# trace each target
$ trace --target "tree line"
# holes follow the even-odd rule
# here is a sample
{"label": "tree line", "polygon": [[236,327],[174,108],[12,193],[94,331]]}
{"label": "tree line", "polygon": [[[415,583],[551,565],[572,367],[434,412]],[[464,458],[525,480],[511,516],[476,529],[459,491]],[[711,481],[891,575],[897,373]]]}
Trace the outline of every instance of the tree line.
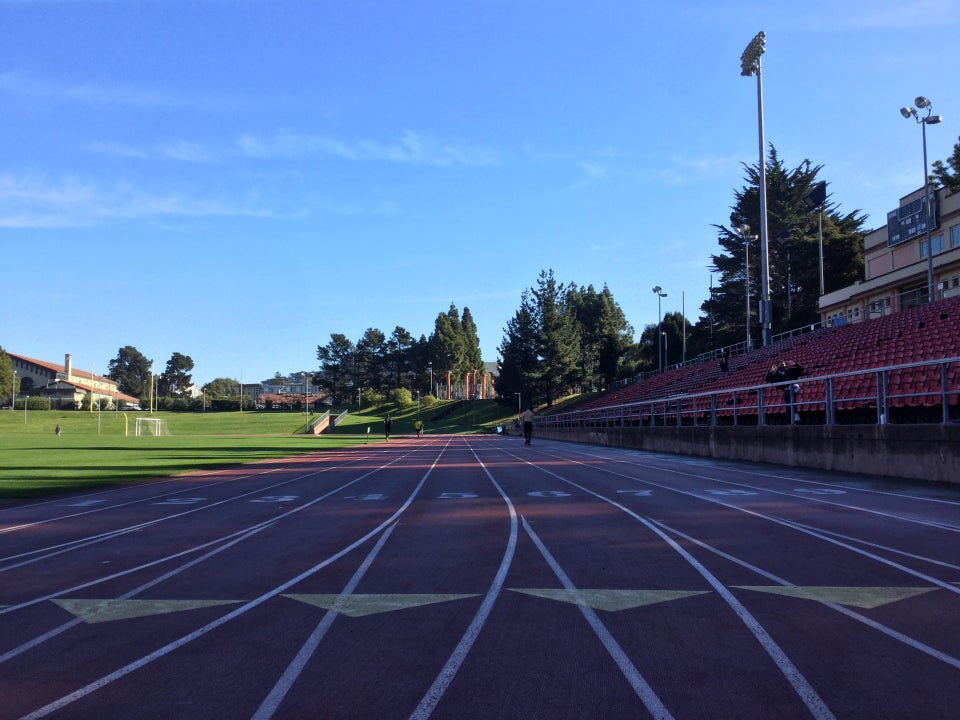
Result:
{"label": "tree line", "polygon": [[469,374],[478,382],[485,372],[480,349],[477,327],[469,309],[465,307],[462,314],[452,302],[447,312],[437,314],[432,334],[415,339],[404,327],[396,326],[389,337],[379,329],[369,327],[355,343],[341,333],[331,333],[329,343],[317,347],[318,371],[313,377],[313,383],[331,394],[334,404],[350,403],[353,399],[366,397],[368,404],[379,404],[391,390],[405,389],[409,393],[419,392],[423,397],[435,395],[439,382],[446,382],[447,373],[451,373],[451,384],[459,387],[463,377]]}

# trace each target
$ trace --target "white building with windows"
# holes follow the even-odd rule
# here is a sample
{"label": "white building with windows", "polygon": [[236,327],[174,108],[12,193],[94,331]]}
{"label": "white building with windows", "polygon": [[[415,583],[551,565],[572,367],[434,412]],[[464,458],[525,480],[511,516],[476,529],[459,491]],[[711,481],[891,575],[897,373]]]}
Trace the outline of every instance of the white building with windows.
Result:
{"label": "white building with windows", "polygon": [[78,408],[84,397],[89,394],[103,406],[114,408],[121,402],[128,406],[136,406],[139,402],[138,398],[120,392],[116,381],[73,367],[71,354],[66,354],[62,365],[13,353],[7,352],[19,382],[19,396],[49,397],[54,408],[73,409]]}
{"label": "white building with windows", "polygon": [[[926,231],[923,221],[923,189],[921,188],[901,199],[898,208],[889,212],[887,224],[867,234],[864,241],[864,279],[848,287],[825,294],[818,301],[823,324],[851,323],[889,314],[928,302],[928,254]],[[933,249],[933,275],[936,300],[960,294],[960,193],[941,188],[936,193],[934,221],[930,230],[930,243]]]}

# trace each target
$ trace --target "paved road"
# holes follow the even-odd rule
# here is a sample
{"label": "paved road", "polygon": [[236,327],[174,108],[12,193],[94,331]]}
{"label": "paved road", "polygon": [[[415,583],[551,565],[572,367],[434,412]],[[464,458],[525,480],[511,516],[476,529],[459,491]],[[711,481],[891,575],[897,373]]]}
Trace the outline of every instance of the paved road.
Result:
{"label": "paved road", "polygon": [[525,448],[517,438],[435,436],[382,442],[279,462],[267,462],[0,510],[0,718],[515,718],[926,718],[960,717],[960,487],[932,487],[798,470],[696,460],[542,441]]}

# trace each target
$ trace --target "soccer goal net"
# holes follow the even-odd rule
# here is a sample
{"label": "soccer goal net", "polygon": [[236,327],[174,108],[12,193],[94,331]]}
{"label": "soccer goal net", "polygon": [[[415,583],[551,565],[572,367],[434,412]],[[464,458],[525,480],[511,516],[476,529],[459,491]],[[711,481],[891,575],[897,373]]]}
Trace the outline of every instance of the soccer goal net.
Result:
{"label": "soccer goal net", "polygon": [[165,436],[169,435],[166,420],[159,418],[154,418],[138,417],[135,421],[135,436]]}

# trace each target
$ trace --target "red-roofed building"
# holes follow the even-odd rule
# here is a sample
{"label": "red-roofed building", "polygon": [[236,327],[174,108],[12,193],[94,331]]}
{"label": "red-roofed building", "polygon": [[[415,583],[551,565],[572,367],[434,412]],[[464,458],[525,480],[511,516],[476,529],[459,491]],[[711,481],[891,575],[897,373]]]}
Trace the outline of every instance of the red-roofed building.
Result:
{"label": "red-roofed building", "polygon": [[64,366],[8,352],[13,368],[20,381],[20,395],[49,397],[54,408],[71,409],[79,408],[82,400],[87,394],[111,407],[115,407],[117,402],[121,401],[128,406],[139,404],[139,399],[120,392],[116,380],[73,368],[71,355],[66,353]]}

